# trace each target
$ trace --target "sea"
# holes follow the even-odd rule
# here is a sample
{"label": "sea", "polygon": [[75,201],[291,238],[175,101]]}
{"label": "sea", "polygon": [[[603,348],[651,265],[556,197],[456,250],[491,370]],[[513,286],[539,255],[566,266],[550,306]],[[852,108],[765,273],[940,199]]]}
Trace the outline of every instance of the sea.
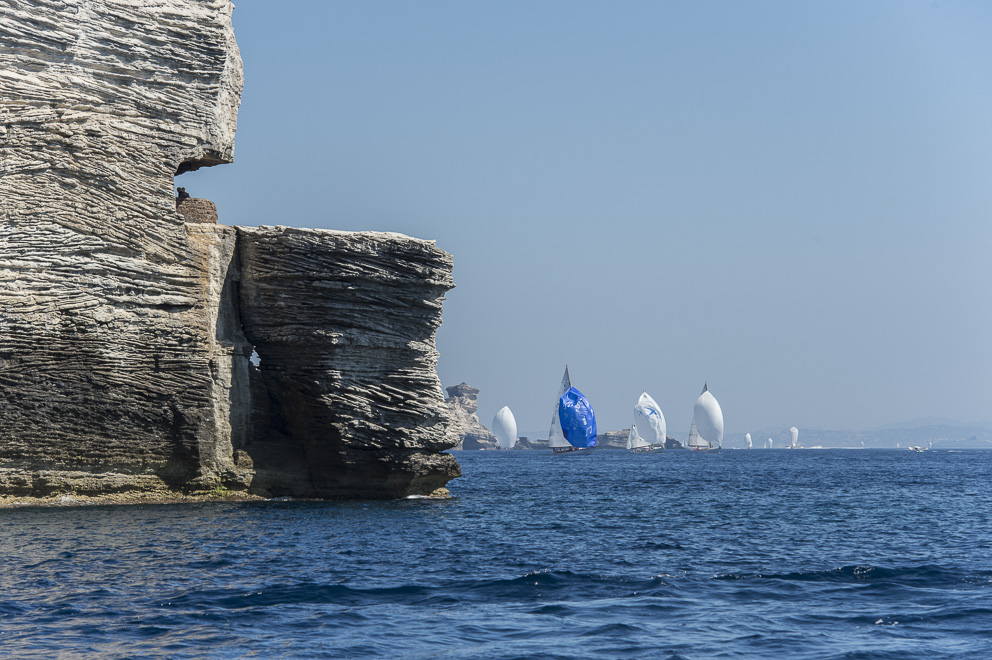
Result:
{"label": "sea", "polygon": [[264,501],[260,502],[0,509],[0,656],[23,658],[270,658],[990,658],[992,651],[992,451],[802,450],[729,450],[705,455],[673,450],[648,456],[603,450],[590,456],[553,456],[544,451],[459,452],[464,477],[449,483],[452,498],[369,502]]}

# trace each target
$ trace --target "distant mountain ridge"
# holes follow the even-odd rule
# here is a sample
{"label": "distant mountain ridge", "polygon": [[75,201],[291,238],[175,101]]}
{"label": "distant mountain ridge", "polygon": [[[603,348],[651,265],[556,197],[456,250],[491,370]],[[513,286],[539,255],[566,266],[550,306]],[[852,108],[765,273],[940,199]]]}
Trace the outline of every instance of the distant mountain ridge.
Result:
{"label": "distant mountain ridge", "polygon": [[992,430],[992,421],[964,422],[960,420],[944,417],[924,417],[902,422],[892,423],[868,428],[873,431],[879,430],[900,429],[913,429],[925,427],[938,427],[942,426],[953,427],[974,427]]}

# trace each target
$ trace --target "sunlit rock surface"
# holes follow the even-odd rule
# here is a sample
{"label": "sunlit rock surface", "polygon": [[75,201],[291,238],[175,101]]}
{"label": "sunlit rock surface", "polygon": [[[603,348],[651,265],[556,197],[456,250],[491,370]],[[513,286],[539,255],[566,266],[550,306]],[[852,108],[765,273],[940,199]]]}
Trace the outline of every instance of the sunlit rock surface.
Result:
{"label": "sunlit rock surface", "polygon": [[[459,472],[451,456],[437,454],[448,438],[433,341],[443,292],[450,287],[450,257],[427,242],[395,236],[278,229],[243,230],[203,222],[211,207],[178,209],[173,190],[175,174],[232,160],[243,69],[231,25],[232,4],[227,0],[11,0],[0,4],[0,494],[45,495],[61,492],[84,494],[217,489],[302,496],[383,497],[430,492]],[[250,363],[254,340],[264,358],[260,372]]]}
{"label": "sunlit rock surface", "polygon": [[454,448],[468,450],[493,449],[498,448],[498,442],[492,432],[481,424],[477,414],[479,389],[464,383],[446,388],[448,396],[445,400],[449,410],[453,435],[457,438],[458,445]]}

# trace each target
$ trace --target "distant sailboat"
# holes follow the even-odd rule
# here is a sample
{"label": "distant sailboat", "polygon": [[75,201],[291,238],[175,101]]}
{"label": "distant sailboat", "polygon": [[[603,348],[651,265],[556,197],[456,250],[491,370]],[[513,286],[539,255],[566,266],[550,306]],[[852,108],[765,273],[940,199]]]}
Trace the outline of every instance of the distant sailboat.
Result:
{"label": "distant sailboat", "polygon": [[567,365],[566,367],[556,401],[549,436],[549,445],[555,454],[587,454],[593,452],[597,443],[597,431],[594,411],[585,396],[578,390],[571,386]]}
{"label": "distant sailboat", "polygon": [[745,437],[746,443],[746,448],[748,449],[752,449],[752,440],[751,435],[750,433],[746,433]]}
{"label": "distant sailboat", "polygon": [[496,438],[501,449],[511,449],[515,446],[517,438],[517,426],[511,410],[507,406],[503,406],[495,415],[492,422],[492,431]]}
{"label": "distant sailboat", "polygon": [[797,449],[801,448],[798,442],[798,437],[799,433],[798,428],[794,426],[790,428],[791,440],[790,449]]}
{"label": "distant sailboat", "polygon": [[[633,452],[658,452],[663,451],[667,432],[667,424],[660,407],[646,392],[642,392],[634,408],[634,420],[628,438],[627,449]],[[644,430],[644,437],[640,435],[639,430]]]}
{"label": "distant sailboat", "polygon": [[631,428],[629,432],[626,447],[629,450],[633,453],[651,452],[652,448],[651,445],[639,435],[636,424],[632,424]]}
{"label": "distant sailboat", "polygon": [[687,443],[690,450],[699,451],[717,451],[721,448],[724,424],[722,411],[717,400],[708,390],[708,386],[704,383],[704,387],[694,406],[694,414]]}
{"label": "distant sailboat", "polygon": [[773,440],[772,438],[768,438],[766,442],[766,448],[771,449],[773,448]]}

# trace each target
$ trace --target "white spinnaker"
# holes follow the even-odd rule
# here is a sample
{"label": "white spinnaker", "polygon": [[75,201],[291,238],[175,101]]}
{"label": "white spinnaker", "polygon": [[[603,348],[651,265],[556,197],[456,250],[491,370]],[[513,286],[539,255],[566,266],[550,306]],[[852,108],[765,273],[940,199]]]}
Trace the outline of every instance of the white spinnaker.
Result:
{"label": "white spinnaker", "polygon": [[715,397],[709,392],[706,386],[694,405],[694,421],[699,434],[710,446],[716,447],[721,446],[724,428],[723,414],[719,404]]}
{"label": "white spinnaker", "polygon": [[794,426],[790,428],[791,440],[791,448],[798,448],[798,439],[799,433],[798,428]]}
{"label": "white spinnaker", "polygon": [[565,438],[562,432],[559,415],[559,402],[563,394],[571,387],[569,375],[567,366],[566,365],[560,388],[554,402],[553,417],[549,434],[549,446],[553,448],[558,447],[566,447],[571,446]]}
{"label": "white spinnaker", "polygon": [[643,438],[647,444],[664,445],[667,432],[667,424],[659,405],[644,391],[640,396],[634,409],[634,424],[638,426],[638,433],[643,432]]}
{"label": "white spinnaker", "polygon": [[627,447],[630,450],[649,446],[649,443],[639,435],[638,429],[636,425],[632,425],[631,429],[628,436]]}
{"label": "white spinnaker", "polygon": [[746,433],[745,437],[748,450],[752,448],[752,439],[750,433]]}
{"label": "white spinnaker", "polygon": [[512,449],[516,443],[517,437],[517,426],[511,410],[507,406],[503,406],[495,415],[492,422],[492,432],[496,437],[499,444],[503,449]]}

